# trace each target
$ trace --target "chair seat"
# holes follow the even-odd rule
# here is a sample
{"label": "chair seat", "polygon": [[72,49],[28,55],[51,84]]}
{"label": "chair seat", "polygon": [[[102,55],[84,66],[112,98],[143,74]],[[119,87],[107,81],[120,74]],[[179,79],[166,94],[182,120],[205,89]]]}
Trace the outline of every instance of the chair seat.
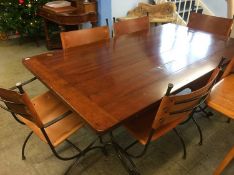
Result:
{"label": "chair seat", "polygon": [[[152,125],[155,117],[155,109],[152,109],[141,114],[132,120],[131,120],[124,124],[124,126],[130,133],[134,137],[142,144],[144,145],[146,144],[150,133],[152,129]],[[157,129],[153,135],[151,141],[153,141],[164,135],[166,133],[170,131],[174,128],[185,119],[180,119],[176,121],[173,121],[172,123],[164,125]]]}
{"label": "chair seat", "polygon": [[212,91],[208,100],[207,101],[207,105],[213,109],[220,112],[229,117],[233,119],[234,119],[234,105],[233,101],[234,97],[234,74],[232,74],[224,78],[213,87]]}
{"label": "chair seat", "polygon": [[[32,102],[43,124],[45,124],[51,121],[61,115],[70,110],[67,106],[62,103],[61,100],[58,99],[49,91],[45,93],[32,99]],[[72,134],[76,131],[83,126],[83,124],[80,119],[80,118],[77,114],[73,113],[72,113],[67,116],[61,120],[53,124],[45,129],[46,132],[50,139],[53,146],[55,147],[65,140],[66,139]],[[22,121],[31,128],[38,137],[43,141],[47,143],[47,142],[39,127],[38,128],[35,124],[28,120],[22,117],[20,117],[21,122]]]}

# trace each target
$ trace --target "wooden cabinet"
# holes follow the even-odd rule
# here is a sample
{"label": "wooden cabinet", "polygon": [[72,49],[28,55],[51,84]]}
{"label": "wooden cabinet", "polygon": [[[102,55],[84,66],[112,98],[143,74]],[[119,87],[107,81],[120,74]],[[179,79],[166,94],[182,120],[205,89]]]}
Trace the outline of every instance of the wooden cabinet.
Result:
{"label": "wooden cabinet", "polygon": [[72,4],[72,6],[60,8],[52,8],[44,6],[38,10],[38,15],[44,18],[45,24],[45,33],[47,45],[47,48],[50,49],[61,48],[61,43],[56,40],[54,40],[55,42],[51,41],[48,30],[48,23],[51,22],[57,24],[62,31],[66,29],[69,30],[74,30],[74,27],[77,31],[77,26],[78,26],[84,23],[89,22],[93,25],[91,26],[94,27],[97,25],[98,18],[97,11],[97,2],[93,0],[86,1],[84,0],[70,0]]}
{"label": "wooden cabinet", "polygon": [[76,7],[77,8],[79,12],[83,13],[96,12],[97,12],[97,4],[96,0],[87,0],[89,1],[81,0],[70,0],[72,4],[72,6]]}

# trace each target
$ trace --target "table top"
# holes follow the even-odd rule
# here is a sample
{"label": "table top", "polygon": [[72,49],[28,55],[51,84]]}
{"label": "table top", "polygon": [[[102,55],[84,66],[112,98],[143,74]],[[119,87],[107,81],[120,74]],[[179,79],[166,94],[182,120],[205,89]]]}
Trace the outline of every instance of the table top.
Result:
{"label": "table top", "polygon": [[76,112],[97,132],[104,132],[120,124],[138,112],[157,102],[164,96],[168,83],[174,83],[173,91],[177,90],[211,71],[216,67],[222,56],[230,58],[234,55],[234,39],[214,35],[190,29],[186,27],[173,24],[166,24],[151,29],[151,32],[144,31],[135,33],[117,38],[69,49],[65,51],[56,51],[35,56],[23,60],[23,64],[41,81]]}

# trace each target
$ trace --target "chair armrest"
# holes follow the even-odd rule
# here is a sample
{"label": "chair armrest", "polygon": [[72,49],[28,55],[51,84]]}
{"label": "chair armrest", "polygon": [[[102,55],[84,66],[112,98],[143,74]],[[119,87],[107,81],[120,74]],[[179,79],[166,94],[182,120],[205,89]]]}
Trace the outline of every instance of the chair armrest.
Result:
{"label": "chair armrest", "polygon": [[46,128],[61,120],[66,117],[72,113],[73,112],[69,110],[69,111],[66,112],[54,119],[45,124],[44,123],[44,128]]}
{"label": "chair armrest", "polygon": [[[32,78],[21,83],[20,82],[21,86],[22,86],[26,85],[37,79],[38,78],[34,77]],[[18,87],[16,85],[10,88],[8,89],[10,90],[14,90]]]}

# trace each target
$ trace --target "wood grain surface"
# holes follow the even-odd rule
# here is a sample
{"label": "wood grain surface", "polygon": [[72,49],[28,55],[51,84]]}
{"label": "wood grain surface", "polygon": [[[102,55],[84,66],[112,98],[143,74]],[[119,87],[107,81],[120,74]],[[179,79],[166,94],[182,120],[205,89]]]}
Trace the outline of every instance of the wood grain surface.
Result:
{"label": "wood grain surface", "polygon": [[105,132],[119,125],[131,117],[138,112],[150,106],[157,104],[164,95],[169,82],[174,84],[173,92],[188,85],[192,85],[196,86],[202,79],[206,75],[216,67],[222,56],[230,58],[234,55],[234,40],[227,37],[205,33],[174,24],[167,24],[150,29],[152,31],[143,31],[108,40],[82,46],[72,48],[65,51],[58,51],[34,56],[29,59],[24,59],[23,64],[50,89],[85,120],[96,132]]}

